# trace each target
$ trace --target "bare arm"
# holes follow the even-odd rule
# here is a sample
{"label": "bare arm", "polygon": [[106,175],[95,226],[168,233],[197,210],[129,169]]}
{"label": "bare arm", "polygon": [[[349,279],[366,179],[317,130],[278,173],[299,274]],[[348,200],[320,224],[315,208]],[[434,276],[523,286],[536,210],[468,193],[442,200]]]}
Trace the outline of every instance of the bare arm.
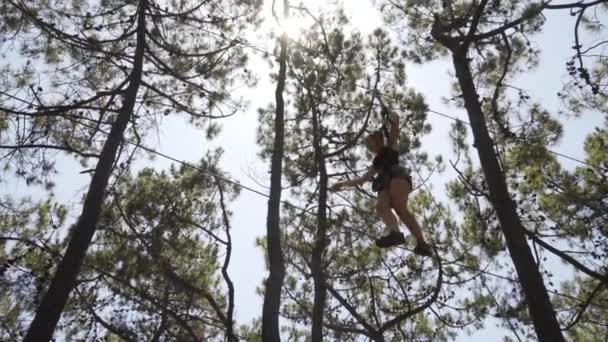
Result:
{"label": "bare arm", "polygon": [[331,190],[337,191],[345,187],[352,187],[360,185],[372,179],[376,173],[376,170],[372,167],[370,167],[368,171],[362,176],[358,178],[354,179],[348,181],[338,182],[331,186]]}
{"label": "bare arm", "polygon": [[391,113],[390,115],[389,113],[388,123],[386,123],[390,125],[390,127],[388,139],[388,146],[396,150],[398,149],[400,132],[399,117],[397,114]]}

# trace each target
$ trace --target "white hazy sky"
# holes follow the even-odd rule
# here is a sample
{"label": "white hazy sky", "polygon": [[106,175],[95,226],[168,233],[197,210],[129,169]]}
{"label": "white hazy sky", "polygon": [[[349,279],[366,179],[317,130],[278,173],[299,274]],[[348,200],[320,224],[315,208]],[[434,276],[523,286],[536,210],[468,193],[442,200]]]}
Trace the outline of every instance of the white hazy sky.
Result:
{"label": "white hazy sky", "polygon": [[[265,62],[253,57],[260,80],[256,89],[241,89],[241,96],[250,101],[249,110],[222,121],[223,130],[218,139],[211,142],[206,141],[203,133],[188,125],[183,118],[175,117],[163,118],[163,123],[158,136],[148,140],[147,145],[181,160],[195,162],[208,150],[218,146],[224,147],[225,153],[220,166],[242,183],[266,192],[258,183],[267,184],[269,179],[267,164],[258,160],[255,140],[257,120],[256,109],[274,101],[274,84],[270,83],[268,75],[271,71]],[[233,212],[233,230],[234,252],[230,272],[236,286],[236,313],[239,323],[246,323],[261,314],[262,299],[256,293],[256,288],[261,286],[265,270],[262,251],[255,246],[255,239],[264,235],[267,199],[243,190],[240,197],[230,205]],[[565,12],[549,14],[544,33],[534,39],[537,44],[542,47],[542,62],[538,69],[521,77],[518,85],[528,90],[533,100],[540,102],[550,111],[556,111],[561,107],[556,95],[564,82],[566,73],[564,65],[570,54],[572,18]],[[441,99],[450,95],[450,82],[451,64],[445,59],[422,66],[408,64],[407,69],[409,85],[426,96],[426,100],[432,109],[467,119],[462,110],[445,106]],[[79,175],[80,166],[62,157],[58,165],[60,173],[57,180],[56,196],[59,201],[73,203],[76,214],[78,208],[77,204],[89,181],[88,175]],[[602,115],[598,113],[586,113],[581,119],[564,120],[565,135],[560,146],[556,146],[554,150],[583,159],[582,136],[601,123]],[[369,0],[347,0],[345,9],[355,27],[365,33],[381,25],[381,20],[378,12]],[[432,157],[440,154],[450,159],[451,151],[449,145],[436,143],[447,139],[451,121],[429,113],[428,121],[433,125],[433,132],[423,139],[423,147]],[[494,326],[495,321],[488,321],[487,328],[477,332],[472,336],[461,335],[457,341],[497,341],[510,332]],[[14,181],[0,184],[0,190],[12,194],[32,193],[32,197],[39,197],[41,192],[26,188],[22,182]],[[431,178],[433,193],[442,200],[445,180],[454,179],[449,171]],[[272,50],[274,43],[265,36],[271,25],[265,25],[258,37],[252,37],[251,43]],[[159,169],[165,169],[170,165],[168,161],[158,158],[152,162],[144,160],[138,161],[138,167],[153,166]],[[322,6],[326,1],[316,0],[305,2],[312,10]],[[563,161],[565,165],[574,166],[573,162]],[[290,29],[289,33],[294,36],[298,31]],[[264,14],[270,19],[268,7]]]}

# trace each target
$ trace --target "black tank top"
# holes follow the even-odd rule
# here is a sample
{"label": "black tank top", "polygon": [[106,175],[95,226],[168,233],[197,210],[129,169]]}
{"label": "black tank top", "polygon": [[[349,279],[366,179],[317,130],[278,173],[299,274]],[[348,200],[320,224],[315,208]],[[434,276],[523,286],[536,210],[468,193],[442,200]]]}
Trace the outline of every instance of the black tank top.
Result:
{"label": "black tank top", "polygon": [[392,167],[398,165],[399,161],[399,155],[397,151],[389,147],[384,147],[382,151],[375,156],[373,160],[372,165],[375,170],[380,173],[386,172],[392,169]]}

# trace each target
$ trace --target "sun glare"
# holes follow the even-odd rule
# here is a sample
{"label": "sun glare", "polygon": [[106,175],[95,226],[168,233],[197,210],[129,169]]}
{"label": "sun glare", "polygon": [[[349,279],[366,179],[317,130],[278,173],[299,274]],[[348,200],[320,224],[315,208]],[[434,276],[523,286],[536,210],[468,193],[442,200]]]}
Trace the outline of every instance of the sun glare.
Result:
{"label": "sun glare", "polygon": [[273,9],[273,1],[267,1],[265,7],[266,23],[270,31],[280,35],[285,33],[291,38],[297,38],[303,30],[313,25],[315,21],[311,16],[311,14],[318,18],[326,14],[325,8],[332,8],[331,4],[339,3],[342,7],[352,26],[363,32],[370,32],[381,24],[380,16],[370,0],[347,0],[343,1],[329,0],[309,0],[303,3],[295,4],[291,3],[288,17],[283,17],[283,1],[277,0],[274,3],[275,8]]}

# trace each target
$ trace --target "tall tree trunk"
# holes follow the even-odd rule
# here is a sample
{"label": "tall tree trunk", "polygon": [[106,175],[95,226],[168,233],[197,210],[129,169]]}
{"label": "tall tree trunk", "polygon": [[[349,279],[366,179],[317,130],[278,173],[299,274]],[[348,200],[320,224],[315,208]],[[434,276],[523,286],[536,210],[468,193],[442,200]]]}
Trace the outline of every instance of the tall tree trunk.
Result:
{"label": "tall tree trunk", "polygon": [[269,270],[269,275],[265,283],[265,287],[262,322],[262,337],[264,342],[280,341],[279,315],[281,294],[285,271],[284,263],[280,240],[280,209],[282,186],[282,164],[284,153],[284,105],[283,92],[285,87],[288,38],[285,32],[280,39],[279,72],[275,95],[276,104],[273,149],[271,164],[271,177],[270,194],[268,203],[267,224],[267,247]]}
{"label": "tall tree trunk", "polygon": [[325,160],[323,153],[321,141],[321,129],[319,121],[319,114],[309,90],[309,101],[311,105],[312,115],[314,155],[319,174],[319,187],[317,217],[317,230],[311,258],[311,270],[314,282],[314,297],[312,317],[311,337],[313,342],[323,341],[323,324],[324,310],[326,299],[326,288],[325,284],[326,278],[323,265],[323,255],[325,251],[327,243],[327,204],[328,178]]}
{"label": "tall tree trunk", "polygon": [[465,49],[451,49],[456,75],[463,95],[480,161],[490,193],[491,201],[495,210],[522,287],[524,291],[530,315],[539,341],[546,342],[556,342],[565,341],[562,333],[546,288],[524,234],[524,228],[516,211],[516,207],[510,196],[503,172],[500,168],[493,146],[493,142],[489,135],[479,99],[472,76]]}
{"label": "tall tree trunk", "polygon": [[138,7],[138,19],[137,38],[133,69],[130,75],[129,85],[124,93],[124,101],[116,120],[113,124],[109,135],[104,145],[83,205],[82,212],[75,228],[71,234],[69,244],[53,278],[50,287],[42,299],[35,316],[28,330],[24,342],[38,342],[51,340],[55,329],[69,296],[75,285],[76,279],[82,266],[86,253],[96,229],[103,202],[104,196],[118,149],[123,140],[123,135],[132,114],[141,80],[144,59],[145,39],[145,12],[147,5],[147,0],[140,0]]}

